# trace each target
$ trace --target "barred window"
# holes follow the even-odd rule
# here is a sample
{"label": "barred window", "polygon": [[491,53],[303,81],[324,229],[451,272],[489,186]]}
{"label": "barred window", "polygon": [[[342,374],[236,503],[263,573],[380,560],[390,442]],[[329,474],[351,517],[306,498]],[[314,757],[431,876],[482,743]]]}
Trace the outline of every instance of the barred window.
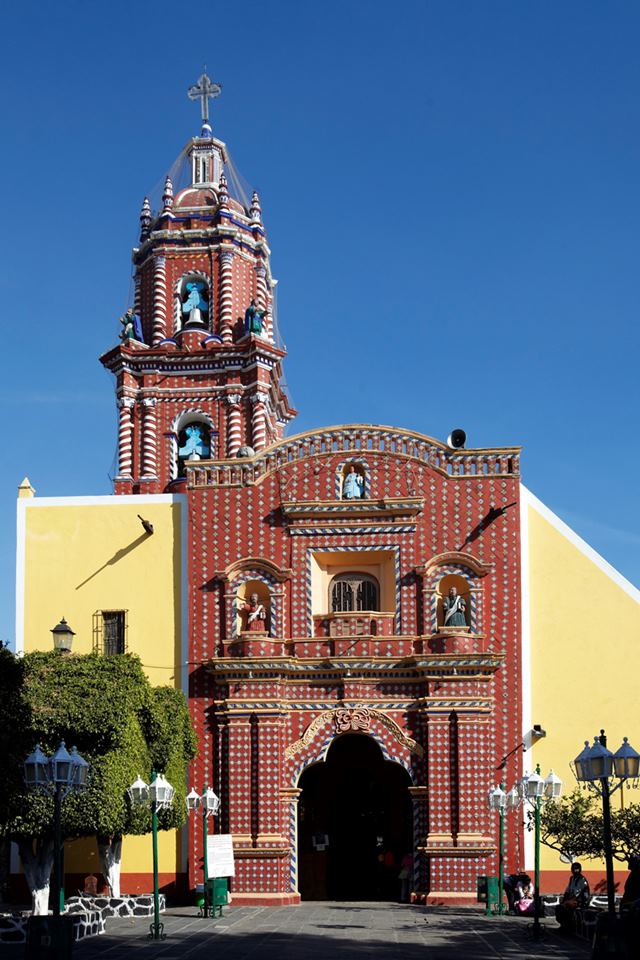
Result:
{"label": "barred window", "polygon": [[94,613],[94,650],[107,656],[127,653],[127,625],[126,610],[101,610]]}
{"label": "barred window", "polygon": [[375,578],[365,574],[355,573],[347,573],[336,576],[332,581],[330,587],[330,603],[332,612],[373,611],[379,611],[379,586]]}

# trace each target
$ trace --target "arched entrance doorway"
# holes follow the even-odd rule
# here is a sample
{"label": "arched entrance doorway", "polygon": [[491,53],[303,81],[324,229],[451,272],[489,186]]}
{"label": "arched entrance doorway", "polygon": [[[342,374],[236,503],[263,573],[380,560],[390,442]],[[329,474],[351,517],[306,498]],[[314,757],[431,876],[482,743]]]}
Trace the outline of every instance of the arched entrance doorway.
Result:
{"label": "arched entrance doorway", "polygon": [[412,827],[412,805],[408,787],[412,784],[409,775],[401,765],[385,760],[376,740],[364,734],[351,733],[336,737],[329,750],[326,761],[313,764],[304,771],[299,783],[301,793],[298,808],[299,889],[303,900],[394,900],[398,898],[400,859],[413,848]]}

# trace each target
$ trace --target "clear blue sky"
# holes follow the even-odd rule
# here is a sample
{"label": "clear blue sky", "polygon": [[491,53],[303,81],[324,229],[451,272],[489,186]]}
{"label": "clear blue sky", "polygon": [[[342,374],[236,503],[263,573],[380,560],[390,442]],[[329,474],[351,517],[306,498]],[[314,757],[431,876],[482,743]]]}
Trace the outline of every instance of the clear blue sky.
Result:
{"label": "clear blue sky", "polygon": [[496,2],[385,2],[344,0],[181,4],[173,2],[31,2],[4,5],[0,61],[3,127],[0,274],[3,309],[1,397],[5,421],[5,452],[0,491],[0,639],[14,639],[15,488],[26,473],[42,496],[107,493],[117,431],[112,382],[96,360],[114,341],[129,292],[130,260],[142,197],[161,180],[189,136],[198,133],[198,108],[185,97],[205,63],[224,91],[212,108],[214,132],[228,143],[242,176],[260,191],[279,289],[280,326],[289,349],[286,375],[299,414],[294,430],[350,421],[393,423],[443,439],[454,425],[466,428],[470,446],[523,444],[524,482],[627,577],[640,584],[640,511],[638,497],[638,233],[640,221],[640,5],[636,2]]}

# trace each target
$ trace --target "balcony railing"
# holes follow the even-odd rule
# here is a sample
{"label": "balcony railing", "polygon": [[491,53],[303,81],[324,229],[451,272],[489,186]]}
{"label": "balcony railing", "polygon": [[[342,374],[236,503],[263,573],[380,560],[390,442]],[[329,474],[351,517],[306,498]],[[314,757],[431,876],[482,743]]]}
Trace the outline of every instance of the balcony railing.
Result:
{"label": "balcony railing", "polygon": [[390,636],[394,634],[395,616],[393,612],[362,611],[344,612],[314,615],[314,636],[319,637],[363,637]]}

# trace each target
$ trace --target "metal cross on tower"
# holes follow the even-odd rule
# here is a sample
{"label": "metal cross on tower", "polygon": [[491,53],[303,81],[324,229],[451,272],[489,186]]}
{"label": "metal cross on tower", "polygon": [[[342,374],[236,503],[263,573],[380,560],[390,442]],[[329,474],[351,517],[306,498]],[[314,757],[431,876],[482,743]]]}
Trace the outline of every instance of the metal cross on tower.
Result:
{"label": "metal cross on tower", "polygon": [[211,81],[206,73],[206,69],[200,77],[196,84],[192,85],[188,90],[188,97],[192,100],[200,99],[203,125],[208,123],[209,119],[208,114],[208,98],[215,98],[219,96],[222,88],[220,84]]}

